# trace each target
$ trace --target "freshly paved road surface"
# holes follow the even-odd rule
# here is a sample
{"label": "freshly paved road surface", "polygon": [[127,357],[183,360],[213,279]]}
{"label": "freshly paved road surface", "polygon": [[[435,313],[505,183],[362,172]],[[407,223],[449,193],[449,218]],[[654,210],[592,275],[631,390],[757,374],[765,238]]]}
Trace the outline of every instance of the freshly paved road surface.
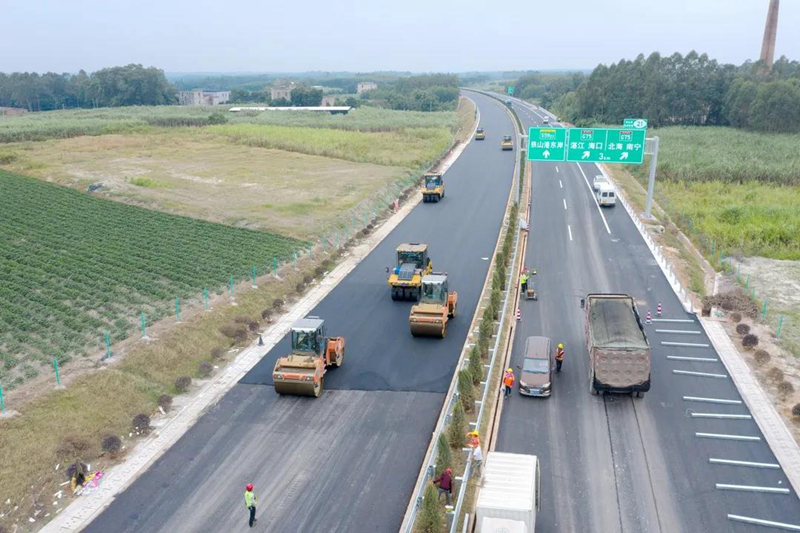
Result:
{"label": "freshly paved road surface", "polygon": [[[673,369],[728,375],[722,362],[697,362],[666,359],[669,355],[719,359],[714,349],[661,346],[661,341],[709,343],[705,335],[656,333],[656,329],[703,331],[698,323],[654,323],[645,327],[652,346],[652,387],[642,400],[620,395],[592,396],[588,390],[588,363],[580,298],[591,292],[624,292],[636,297],[641,315],[663,303],[663,318],[694,318],[685,313],[623,206],[598,209],[589,186],[593,176],[599,173],[595,165],[568,163],[533,163],[531,229],[527,243],[526,264],[539,270],[534,278],[540,299],[521,302],[522,319],[515,331],[511,366],[521,365],[525,338],[541,334],[566,345],[566,357],[562,373],[556,375],[552,397],[545,399],[513,395],[504,403],[497,450],[539,455],[542,465],[542,506],[537,521],[537,531],[702,533],[767,531],[763,527],[730,522],[727,513],[800,525],[800,503],[781,470],[709,464],[710,458],[769,463],[777,463],[754,421],[691,418],[691,413],[749,414],[746,406],[683,401],[684,396],[742,400],[730,378],[720,379],[672,374]],[[790,488],[789,495],[717,490],[715,483]],[[761,441],[747,442],[697,438],[695,432],[755,436]],[[520,113],[525,128],[541,123],[541,112],[527,108]]]}
{"label": "freshly paved road surface", "polygon": [[[277,357],[288,350],[287,338],[266,355],[261,362],[158,461],[84,530],[90,532],[182,532],[233,531],[247,526],[242,494],[247,481],[255,484],[260,519],[254,531],[360,531],[395,532],[399,528],[471,320],[488,267],[499,230],[511,184],[516,152],[500,152],[501,135],[513,133],[511,121],[499,103],[487,97],[469,94],[478,104],[488,140],[471,143],[446,174],[446,197],[438,204],[420,204],[345,280],[327,296],[311,314],[325,318],[328,334],[346,336],[347,348],[344,365],[326,376],[326,390],[321,398],[278,397],[271,385],[271,370]],[[391,301],[384,268],[393,264],[395,246],[408,241],[429,243],[434,269],[449,271],[450,287],[459,293],[459,313],[444,340],[412,338],[407,323],[410,304]]]}

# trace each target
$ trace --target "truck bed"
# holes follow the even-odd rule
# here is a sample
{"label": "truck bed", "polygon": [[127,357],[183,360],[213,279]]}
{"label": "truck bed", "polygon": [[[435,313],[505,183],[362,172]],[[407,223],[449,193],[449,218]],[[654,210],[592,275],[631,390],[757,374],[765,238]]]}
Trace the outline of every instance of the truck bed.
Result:
{"label": "truck bed", "polygon": [[592,298],[589,316],[589,325],[590,345],[596,348],[605,349],[615,349],[648,350],[649,346],[644,333],[634,312],[631,300],[626,298],[601,298]]}

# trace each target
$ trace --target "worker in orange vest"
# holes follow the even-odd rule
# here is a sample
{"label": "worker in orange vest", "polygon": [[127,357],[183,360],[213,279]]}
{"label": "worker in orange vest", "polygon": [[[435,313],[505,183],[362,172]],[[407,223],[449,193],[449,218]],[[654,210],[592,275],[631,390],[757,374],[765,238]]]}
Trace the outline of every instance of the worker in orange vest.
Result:
{"label": "worker in orange vest", "polygon": [[556,372],[560,372],[563,363],[564,357],[564,345],[562,344],[558,344],[558,346],[556,356]]}
{"label": "worker in orange vest", "polygon": [[504,389],[504,397],[507,397],[511,395],[512,389],[514,384],[515,378],[514,374],[511,368],[508,368],[504,375],[503,379]]}

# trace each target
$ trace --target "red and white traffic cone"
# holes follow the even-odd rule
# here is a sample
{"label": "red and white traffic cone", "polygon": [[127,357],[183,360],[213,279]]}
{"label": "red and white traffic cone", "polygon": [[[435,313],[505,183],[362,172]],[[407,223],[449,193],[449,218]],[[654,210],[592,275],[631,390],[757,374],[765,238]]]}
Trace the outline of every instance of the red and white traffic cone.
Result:
{"label": "red and white traffic cone", "polygon": [[517,308],[516,313],[516,319],[517,321],[521,320],[521,313],[519,308]]}
{"label": "red and white traffic cone", "polygon": [[651,324],[651,313],[649,309],[646,314],[646,322],[647,324]]}
{"label": "red and white traffic cone", "polygon": [[393,203],[393,209],[394,213],[396,213],[398,212],[399,204],[399,200],[395,199]]}
{"label": "red and white traffic cone", "polygon": [[662,312],[662,308],[661,303],[659,300],[657,307],[657,316],[661,316]]}

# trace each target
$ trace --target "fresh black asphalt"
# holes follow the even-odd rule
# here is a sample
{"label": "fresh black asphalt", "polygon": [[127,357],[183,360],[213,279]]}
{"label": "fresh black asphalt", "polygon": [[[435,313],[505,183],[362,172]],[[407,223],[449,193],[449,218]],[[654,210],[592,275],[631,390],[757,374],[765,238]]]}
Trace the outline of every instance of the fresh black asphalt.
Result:
{"label": "fresh black asphalt", "polygon": [[[588,363],[580,298],[591,292],[625,292],[635,297],[642,316],[649,308],[655,318],[658,301],[662,302],[664,318],[695,318],[685,312],[623,206],[602,209],[611,233],[606,230],[586,181],[575,163],[533,163],[531,228],[527,243],[526,263],[539,271],[535,279],[539,300],[520,302],[522,318],[515,328],[512,361],[514,368],[521,363],[525,337],[542,334],[565,344],[567,355],[562,373],[556,376],[552,397],[544,399],[513,395],[504,403],[497,450],[538,455],[542,466],[542,507],[537,518],[537,531],[704,533],[764,531],[762,527],[728,521],[728,513],[800,525],[800,503],[794,491],[787,495],[717,490],[715,483],[791,488],[782,470],[711,465],[708,458],[777,463],[754,420],[691,419],[691,413],[749,414],[746,405],[724,405],[683,401],[684,396],[742,400],[732,380],[672,374],[673,369],[728,375],[723,363],[668,360],[667,356],[719,358],[713,348],[661,346],[661,341],[710,343],[706,336],[656,333],[656,329],[703,331],[698,323],[656,323],[645,326],[652,348],[652,389],[641,400],[619,395],[593,396],[589,393]],[[695,432],[758,436],[758,443],[697,438]],[[525,128],[541,122],[529,108],[521,114]],[[596,166],[580,165],[589,183],[598,172]]]}
{"label": "fresh black asphalt", "polygon": [[[326,390],[321,398],[279,397],[270,385],[274,359],[288,350],[286,338],[268,353],[246,377],[205,413],[187,433],[84,530],[90,532],[170,532],[231,531],[247,528],[242,489],[247,482],[255,483],[260,518],[255,531],[357,531],[394,532],[399,528],[466,334],[487,270],[499,231],[510,187],[517,152],[500,152],[499,138],[514,131],[509,117],[495,100],[469,93],[478,104],[488,140],[470,143],[446,174],[446,198],[440,203],[418,205],[363,262],[310,313],[325,319],[328,334],[346,337],[347,349],[343,367],[326,375]],[[395,246],[408,241],[429,243],[434,269],[448,271],[451,288],[459,292],[459,311],[445,339],[414,339],[408,331],[409,304],[391,301],[384,268],[392,264]]]}

